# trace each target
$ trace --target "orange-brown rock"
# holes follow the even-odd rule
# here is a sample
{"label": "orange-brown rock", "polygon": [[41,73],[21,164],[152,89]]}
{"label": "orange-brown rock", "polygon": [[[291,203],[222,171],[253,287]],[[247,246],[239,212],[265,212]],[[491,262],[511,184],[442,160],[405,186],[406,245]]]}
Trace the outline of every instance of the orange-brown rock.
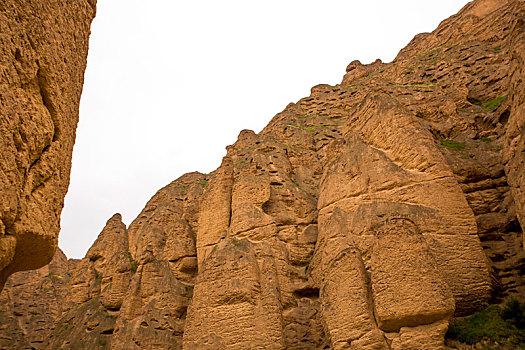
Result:
{"label": "orange-brown rock", "polygon": [[67,258],[61,250],[57,251],[51,263],[37,270],[18,272],[9,279],[0,295],[1,310],[0,315],[0,349],[29,349],[34,348],[43,349],[49,338],[50,333],[55,326],[56,320],[66,311],[69,298],[68,291],[68,285],[69,279]]}
{"label": "orange-brown rock", "polygon": [[90,25],[95,13],[96,0],[84,0],[65,3],[56,0],[42,1],[3,0],[0,7],[0,90],[0,191],[2,198],[0,205],[0,287],[12,272],[38,268],[50,262],[56,250],[59,227],[59,219],[69,182],[70,167],[87,54]]}
{"label": "orange-brown rock", "polygon": [[111,349],[158,349],[181,348],[187,308],[191,301],[194,283],[197,272],[197,258],[195,237],[196,217],[196,203],[207,183],[207,177],[198,173],[193,173],[185,175],[162,189],[149,201],[144,209],[129,227],[130,256],[134,259],[136,272],[132,276],[117,319],[115,331],[111,344]]}
{"label": "orange-brown rock", "polygon": [[[475,0],[431,33],[417,35],[392,63],[350,63],[340,85],[316,85],[309,96],[289,106],[258,134],[244,129],[235,143],[229,147],[220,167],[211,174],[188,173],[159,191],[127,229],[118,215],[112,217],[85,258],[63,264],[66,283],[56,284],[56,297],[47,303],[61,307],[42,322],[50,332],[16,321],[16,306],[4,307],[1,317],[6,320],[0,339],[10,346],[22,348],[30,343],[34,348],[191,349],[442,349],[450,317],[469,314],[490,302],[498,302],[510,295],[525,297],[523,234],[524,207],[523,178],[523,56],[524,1]],[[22,285],[10,285],[3,293],[13,299],[14,290]]]}
{"label": "orange-brown rock", "polygon": [[387,342],[382,331],[378,327],[374,318],[373,309],[373,302],[369,287],[370,281],[360,253],[358,249],[347,248],[332,260],[322,281],[320,294],[321,304],[321,310],[332,349],[339,349],[355,348],[364,349],[388,349]]}
{"label": "orange-brown rock", "polygon": [[184,347],[188,349],[244,349],[249,348],[284,349],[283,325],[281,320],[282,306],[279,295],[278,274],[271,247],[262,244],[261,248],[246,239],[230,238],[222,241],[214,247],[203,264],[196,281],[192,303],[188,312],[188,318],[184,332]]}
{"label": "orange-brown rock", "polygon": [[[501,116],[507,125],[504,141],[504,156],[505,168],[512,195],[515,201],[517,209],[517,215],[522,227],[525,225],[525,175],[523,170],[525,166],[525,108],[523,75],[525,71],[525,25],[523,19],[524,10],[522,3],[513,5],[521,19],[514,22],[508,39],[509,43],[507,50],[512,57],[511,65],[508,73],[510,77],[509,86],[509,93],[505,95],[508,99],[507,108]],[[525,235],[524,238],[523,236],[525,246]]]}
{"label": "orange-brown rock", "polygon": [[68,265],[69,284],[67,289],[68,295],[68,302],[65,310],[55,322],[55,326],[45,346],[49,348],[74,349],[80,348],[87,349],[98,349],[110,344],[111,336],[115,327],[117,312],[122,304],[131,278],[132,270],[132,263],[128,250],[128,233],[119,213],[111,217],[93,245],[88,251],[85,258],[79,261],[70,261]]}

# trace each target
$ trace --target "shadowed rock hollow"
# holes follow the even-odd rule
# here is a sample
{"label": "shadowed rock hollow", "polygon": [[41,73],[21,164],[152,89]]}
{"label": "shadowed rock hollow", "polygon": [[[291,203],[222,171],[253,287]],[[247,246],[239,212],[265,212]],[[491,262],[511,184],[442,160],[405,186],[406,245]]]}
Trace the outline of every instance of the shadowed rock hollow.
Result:
{"label": "shadowed rock hollow", "polygon": [[[491,302],[498,302],[511,295],[525,297],[523,236],[524,212],[524,123],[525,3],[521,1],[475,0],[432,32],[416,36],[391,64],[351,62],[340,84],[314,86],[310,96],[288,106],[258,134],[245,129],[228,149],[220,167],[211,174],[188,173],[157,192],[127,229],[118,214],[112,217],[84,259],[67,261],[59,254],[54,264],[32,273],[31,278],[14,275],[4,290],[2,345],[21,348],[29,343],[33,348],[98,349],[444,349],[444,336],[451,317],[470,314]],[[15,291],[40,282],[42,290],[22,299]],[[51,295],[44,303],[58,305],[55,312],[47,315],[39,293]],[[39,326],[27,320],[33,316],[42,320]]]}

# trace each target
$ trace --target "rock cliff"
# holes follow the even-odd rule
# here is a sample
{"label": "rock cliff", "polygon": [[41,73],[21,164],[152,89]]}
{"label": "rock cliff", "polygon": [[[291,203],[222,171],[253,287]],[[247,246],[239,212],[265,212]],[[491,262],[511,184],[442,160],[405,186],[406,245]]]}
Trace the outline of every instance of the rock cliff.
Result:
{"label": "rock cliff", "polygon": [[[467,315],[492,302],[498,302],[510,295],[525,297],[523,234],[524,219],[524,129],[525,122],[523,74],[525,59],[525,1],[475,0],[430,33],[417,35],[392,63],[350,63],[340,85],[316,85],[309,96],[287,107],[258,134],[244,129],[235,144],[230,145],[220,167],[211,174],[189,173],[157,192],[127,229],[118,214],[112,217],[84,259],[66,261],[59,252],[52,264],[37,271],[14,275],[3,293],[1,342],[15,348],[102,349],[444,349],[444,337],[451,317]],[[22,296],[20,289],[34,295]]]}
{"label": "rock cliff", "polygon": [[0,189],[2,197],[0,204],[0,290],[9,274],[18,271],[38,268],[49,263],[55,253],[59,229],[59,220],[64,198],[68,188],[72,154],[87,55],[90,25],[95,13],[95,0],[83,0],[65,3],[57,0],[41,1],[2,0],[0,7]]}

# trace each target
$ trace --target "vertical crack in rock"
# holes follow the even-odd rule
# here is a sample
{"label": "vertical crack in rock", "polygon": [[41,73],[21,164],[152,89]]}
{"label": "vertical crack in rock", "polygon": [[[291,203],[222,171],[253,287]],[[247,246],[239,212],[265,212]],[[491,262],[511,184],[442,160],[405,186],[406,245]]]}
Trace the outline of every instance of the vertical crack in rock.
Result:
{"label": "vertical crack in rock", "polygon": [[57,115],[57,110],[54,106],[54,103],[51,97],[51,93],[49,91],[49,84],[47,80],[46,74],[40,66],[37,71],[37,78],[40,96],[41,96],[43,105],[47,110],[51,118],[53,125],[53,130],[52,143],[58,140],[60,136],[60,131],[59,118]]}

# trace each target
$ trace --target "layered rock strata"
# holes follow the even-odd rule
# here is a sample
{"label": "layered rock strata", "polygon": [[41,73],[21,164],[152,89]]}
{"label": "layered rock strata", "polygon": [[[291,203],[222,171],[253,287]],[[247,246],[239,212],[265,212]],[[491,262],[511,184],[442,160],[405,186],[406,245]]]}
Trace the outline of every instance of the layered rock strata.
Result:
{"label": "layered rock strata", "polygon": [[[45,329],[10,323],[5,332],[13,332],[21,349],[31,339],[45,339],[31,344],[36,348],[181,349],[442,349],[450,317],[470,314],[488,303],[500,301],[510,295],[525,297],[523,234],[523,121],[522,114],[523,27],[524,1],[475,0],[431,33],[417,35],[392,63],[375,62],[366,66],[352,61],[340,85],[320,85],[313,88],[310,96],[290,105],[257,134],[245,129],[228,149],[220,167],[211,174],[188,173],[159,191],[127,229],[118,215],[112,217],[84,259],[61,265],[67,283],[52,285],[64,301]],[[12,308],[2,313],[11,320]]]}
{"label": "layered rock strata", "polygon": [[66,3],[59,1],[36,1],[2,0],[0,8],[0,191],[2,198],[0,205],[0,289],[11,272],[38,268],[50,262],[56,250],[59,227],[59,219],[69,182],[72,151],[78,119],[79,104],[87,55],[91,21],[95,15],[95,0],[83,0]]}

